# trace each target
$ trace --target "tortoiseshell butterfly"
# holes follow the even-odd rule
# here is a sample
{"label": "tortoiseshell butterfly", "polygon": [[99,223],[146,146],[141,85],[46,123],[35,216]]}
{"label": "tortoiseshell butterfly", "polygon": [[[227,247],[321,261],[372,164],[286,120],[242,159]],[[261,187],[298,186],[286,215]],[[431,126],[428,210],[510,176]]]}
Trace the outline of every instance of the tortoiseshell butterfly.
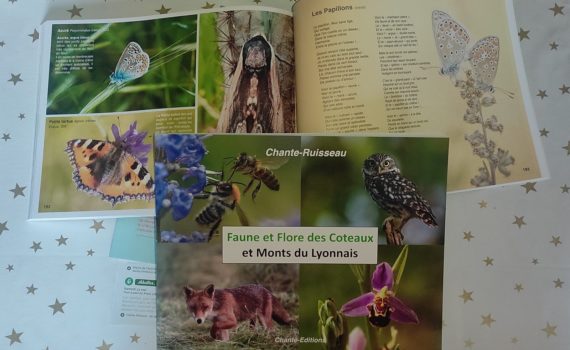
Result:
{"label": "tortoiseshell butterfly", "polygon": [[114,142],[88,139],[75,139],[69,141],[65,149],[73,168],[73,180],[77,189],[99,197],[112,205],[134,199],[140,199],[151,200],[154,196],[154,183],[150,174],[141,161],[126,150],[126,145],[121,139]]}

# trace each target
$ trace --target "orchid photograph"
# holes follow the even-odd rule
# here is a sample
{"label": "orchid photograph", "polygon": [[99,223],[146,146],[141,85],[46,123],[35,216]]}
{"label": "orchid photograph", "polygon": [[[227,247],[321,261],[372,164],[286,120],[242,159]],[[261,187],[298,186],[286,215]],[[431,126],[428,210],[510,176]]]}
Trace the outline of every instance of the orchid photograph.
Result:
{"label": "orchid photograph", "polygon": [[45,151],[42,167],[41,185],[38,212],[58,212],[139,209],[152,209],[154,205],[155,182],[153,176],[153,161],[152,148],[156,117],[154,112],[142,112],[118,116],[80,117],[54,117],[48,119],[45,129],[44,147]]}
{"label": "orchid photograph", "polygon": [[[353,350],[394,350],[417,349],[430,350],[441,349],[442,310],[443,246],[406,246],[401,247],[391,246],[381,246],[378,251],[378,263],[374,265],[300,265],[300,335],[306,337],[317,337],[323,339],[326,349]],[[311,349],[309,345],[301,345],[300,349]],[[324,283],[310,283],[316,280]]]}

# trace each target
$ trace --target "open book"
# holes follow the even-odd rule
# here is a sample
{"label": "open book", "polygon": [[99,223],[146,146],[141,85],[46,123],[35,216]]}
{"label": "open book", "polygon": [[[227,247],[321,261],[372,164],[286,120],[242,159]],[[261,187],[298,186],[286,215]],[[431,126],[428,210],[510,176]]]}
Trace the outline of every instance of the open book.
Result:
{"label": "open book", "polygon": [[391,0],[350,2],[346,5],[333,5],[319,1],[298,1],[292,13],[267,7],[242,7],[116,20],[74,20],[45,22],[43,32],[41,78],[30,219],[139,216],[154,214],[153,156],[150,151],[154,133],[288,133],[292,132],[377,133],[409,133],[450,137],[450,150],[448,190],[455,191],[542,178],[547,174],[516,41],[516,32],[511,5],[488,0],[475,4],[438,0],[416,3]]}

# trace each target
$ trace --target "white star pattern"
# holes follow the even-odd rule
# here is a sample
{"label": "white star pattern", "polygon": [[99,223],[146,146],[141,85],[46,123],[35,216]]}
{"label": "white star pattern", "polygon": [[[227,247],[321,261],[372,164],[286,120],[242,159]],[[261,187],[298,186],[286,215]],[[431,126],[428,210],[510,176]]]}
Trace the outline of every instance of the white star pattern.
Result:
{"label": "white star pattern", "polygon": [[[544,147],[551,177],[546,180],[525,180],[513,186],[448,195],[446,223],[446,267],[444,296],[446,328],[443,340],[443,349],[567,349],[570,343],[570,315],[566,309],[570,276],[564,267],[570,266],[570,257],[568,253],[570,216],[558,213],[570,207],[570,128],[570,68],[567,58],[570,45],[569,2],[565,0],[518,0],[514,2],[517,26],[514,38],[522,50],[530,94],[537,118],[536,136]],[[133,349],[147,350],[158,348],[149,335],[154,332],[154,325],[108,324],[100,310],[110,310],[122,286],[117,284],[120,262],[108,257],[114,233],[115,220],[98,218],[69,222],[27,222],[27,209],[32,198],[31,157],[34,140],[37,85],[39,81],[36,64],[44,38],[52,34],[41,31],[44,13],[51,13],[58,18],[80,20],[107,14],[117,17],[154,15],[166,18],[179,12],[204,7],[227,7],[239,4],[255,6],[257,1],[245,0],[214,2],[165,1],[157,2],[134,0],[100,2],[77,0],[72,2],[4,0],[0,2],[0,51],[4,117],[0,118],[0,164],[3,170],[0,195],[0,280],[5,281],[4,298],[0,298],[0,310],[5,310],[0,320],[0,349],[59,349],[67,333],[67,342],[79,349],[98,350]],[[472,44],[485,35],[507,35],[497,20],[491,25],[477,22],[477,18],[467,16],[464,20],[472,35]],[[518,83],[505,78],[506,70],[499,69],[496,80],[497,86],[510,90],[518,89]],[[414,23],[416,31],[431,34],[430,23]],[[498,103],[516,104],[497,93]],[[288,10],[293,2],[284,0],[278,6]],[[522,160],[516,149],[510,149],[517,161]],[[259,5],[272,5],[278,2],[261,1]],[[56,147],[53,154],[64,153]],[[115,65],[107,68],[109,76]]]}

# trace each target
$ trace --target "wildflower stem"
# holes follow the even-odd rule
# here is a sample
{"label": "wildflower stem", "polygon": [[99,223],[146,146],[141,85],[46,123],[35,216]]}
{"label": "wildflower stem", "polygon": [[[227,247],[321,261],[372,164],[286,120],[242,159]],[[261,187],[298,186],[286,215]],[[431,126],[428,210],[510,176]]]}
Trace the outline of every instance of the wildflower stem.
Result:
{"label": "wildflower stem", "polygon": [[121,88],[123,84],[119,85],[115,84],[110,84],[87,103],[79,113],[82,114],[91,112],[92,110],[109,97]]}
{"label": "wildflower stem", "polygon": [[[167,106],[171,106],[172,105],[171,101],[170,90],[168,88],[164,90],[165,96],[165,102]],[[160,70],[163,77],[167,77],[168,75],[164,64],[160,64]],[[158,47],[162,47],[163,45],[162,39],[160,35],[158,36],[157,37],[157,41]],[[162,32],[161,29],[160,21],[157,21],[156,24],[157,28],[156,29],[157,32]]]}
{"label": "wildflower stem", "polygon": [[[371,265],[359,265],[359,269],[361,273],[362,278],[355,273],[360,290],[361,294],[369,293],[372,289],[371,282]],[[378,333],[377,329],[368,322],[367,321],[366,333],[367,339],[371,349],[379,349]]]}
{"label": "wildflower stem", "polygon": [[490,169],[489,170],[485,164],[484,160],[483,163],[485,167],[489,172],[491,176],[491,185],[495,185],[496,183],[496,166],[492,161],[490,158],[493,152],[493,150],[489,145],[487,135],[487,128],[485,124],[484,118],[481,106],[481,101],[479,101],[478,106],[478,110],[480,117],[480,122],[482,129],[484,141],[485,146],[489,156],[488,160]]}

